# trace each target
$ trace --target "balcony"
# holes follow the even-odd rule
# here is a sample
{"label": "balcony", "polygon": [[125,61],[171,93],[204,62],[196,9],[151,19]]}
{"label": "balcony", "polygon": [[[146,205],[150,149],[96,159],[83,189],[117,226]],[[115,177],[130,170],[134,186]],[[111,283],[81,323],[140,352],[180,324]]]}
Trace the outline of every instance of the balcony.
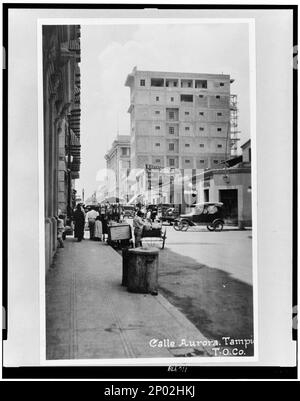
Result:
{"label": "balcony", "polygon": [[151,87],[164,87],[164,79],[162,78],[151,78]]}

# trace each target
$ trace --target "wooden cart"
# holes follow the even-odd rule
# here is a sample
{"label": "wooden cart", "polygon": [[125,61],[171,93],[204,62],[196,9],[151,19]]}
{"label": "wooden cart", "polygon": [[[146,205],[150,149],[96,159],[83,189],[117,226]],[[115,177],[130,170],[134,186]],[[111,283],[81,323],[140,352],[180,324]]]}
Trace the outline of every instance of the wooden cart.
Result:
{"label": "wooden cart", "polygon": [[132,236],[132,230],[130,225],[121,223],[121,224],[108,225],[108,239],[107,243],[113,247],[116,248],[120,249],[124,248],[133,247]]}

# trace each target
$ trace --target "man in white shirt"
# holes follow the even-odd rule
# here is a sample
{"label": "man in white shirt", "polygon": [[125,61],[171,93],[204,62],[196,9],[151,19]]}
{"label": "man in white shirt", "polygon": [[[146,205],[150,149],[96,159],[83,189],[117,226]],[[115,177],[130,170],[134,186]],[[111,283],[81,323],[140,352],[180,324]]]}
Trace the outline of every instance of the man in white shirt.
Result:
{"label": "man in white shirt", "polygon": [[86,214],[86,221],[88,222],[90,234],[90,239],[92,240],[94,239],[95,223],[96,217],[99,216],[99,213],[92,207],[90,211]]}

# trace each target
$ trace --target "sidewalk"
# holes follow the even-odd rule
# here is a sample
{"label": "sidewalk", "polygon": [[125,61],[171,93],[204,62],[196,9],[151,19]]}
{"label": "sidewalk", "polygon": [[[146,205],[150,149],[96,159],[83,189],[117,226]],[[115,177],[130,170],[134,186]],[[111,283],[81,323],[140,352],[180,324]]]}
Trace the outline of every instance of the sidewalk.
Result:
{"label": "sidewalk", "polygon": [[[68,237],[65,242],[65,249],[59,249],[52,268],[48,272],[46,282],[46,289],[47,359],[93,359],[159,357],[210,356],[211,352],[210,347],[205,346],[206,339],[190,321],[161,295],[156,296],[130,293],[121,285],[122,265],[122,257],[110,247],[105,244],[91,241],[87,239],[79,243],[72,238]],[[151,339],[166,340],[163,347],[151,347],[149,343]],[[179,346],[182,339],[189,341],[198,341],[197,346],[191,346],[185,347]],[[167,342],[175,341],[175,345],[171,345]]]}

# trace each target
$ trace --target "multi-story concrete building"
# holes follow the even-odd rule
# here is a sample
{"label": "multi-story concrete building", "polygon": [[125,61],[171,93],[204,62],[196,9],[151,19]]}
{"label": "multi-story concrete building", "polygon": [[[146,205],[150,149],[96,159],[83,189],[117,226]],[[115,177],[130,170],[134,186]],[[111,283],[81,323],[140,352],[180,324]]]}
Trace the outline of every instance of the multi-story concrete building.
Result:
{"label": "multi-story concrete building", "polygon": [[107,166],[109,173],[107,177],[108,178],[107,187],[107,192],[106,196],[110,197],[113,196],[121,198],[128,200],[129,195],[127,185],[127,179],[126,179],[130,172],[131,163],[130,160],[131,153],[130,144],[130,135],[118,135],[114,141],[110,150],[106,153],[105,157]]}
{"label": "multi-story concrete building", "polygon": [[229,75],[217,74],[158,72],[150,71],[140,71],[135,68],[127,77],[125,85],[131,89],[129,113],[131,117],[131,160],[132,168],[144,168],[147,164],[164,167],[171,167],[183,169],[202,169],[215,167],[230,155],[230,150],[234,134],[230,133],[233,127],[230,125],[232,104],[230,100],[230,85],[233,81]]}
{"label": "multi-story concrete building", "polygon": [[[230,86],[233,81],[229,75],[219,74],[183,73],[144,71],[140,71],[135,68],[127,77],[125,85],[131,89],[129,111],[131,119],[130,127],[131,131],[131,169],[145,169],[145,175],[138,171],[138,188],[152,189],[152,194],[146,197],[148,201],[153,202],[153,186],[147,178],[151,169],[153,173],[159,169],[164,171],[161,181],[168,182],[167,170],[180,170],[183,175],[198,175],[192,170],[204,170],[217,167],[227,159],[231,153],[235,154],[237,135],[237,117],[236,96],[230,94]],[[172,194],[167,185],[162,184],[155,197],[161,198],[154,202],[174,202],[181,203],[182,194],[175,190],[175,198]]]}

